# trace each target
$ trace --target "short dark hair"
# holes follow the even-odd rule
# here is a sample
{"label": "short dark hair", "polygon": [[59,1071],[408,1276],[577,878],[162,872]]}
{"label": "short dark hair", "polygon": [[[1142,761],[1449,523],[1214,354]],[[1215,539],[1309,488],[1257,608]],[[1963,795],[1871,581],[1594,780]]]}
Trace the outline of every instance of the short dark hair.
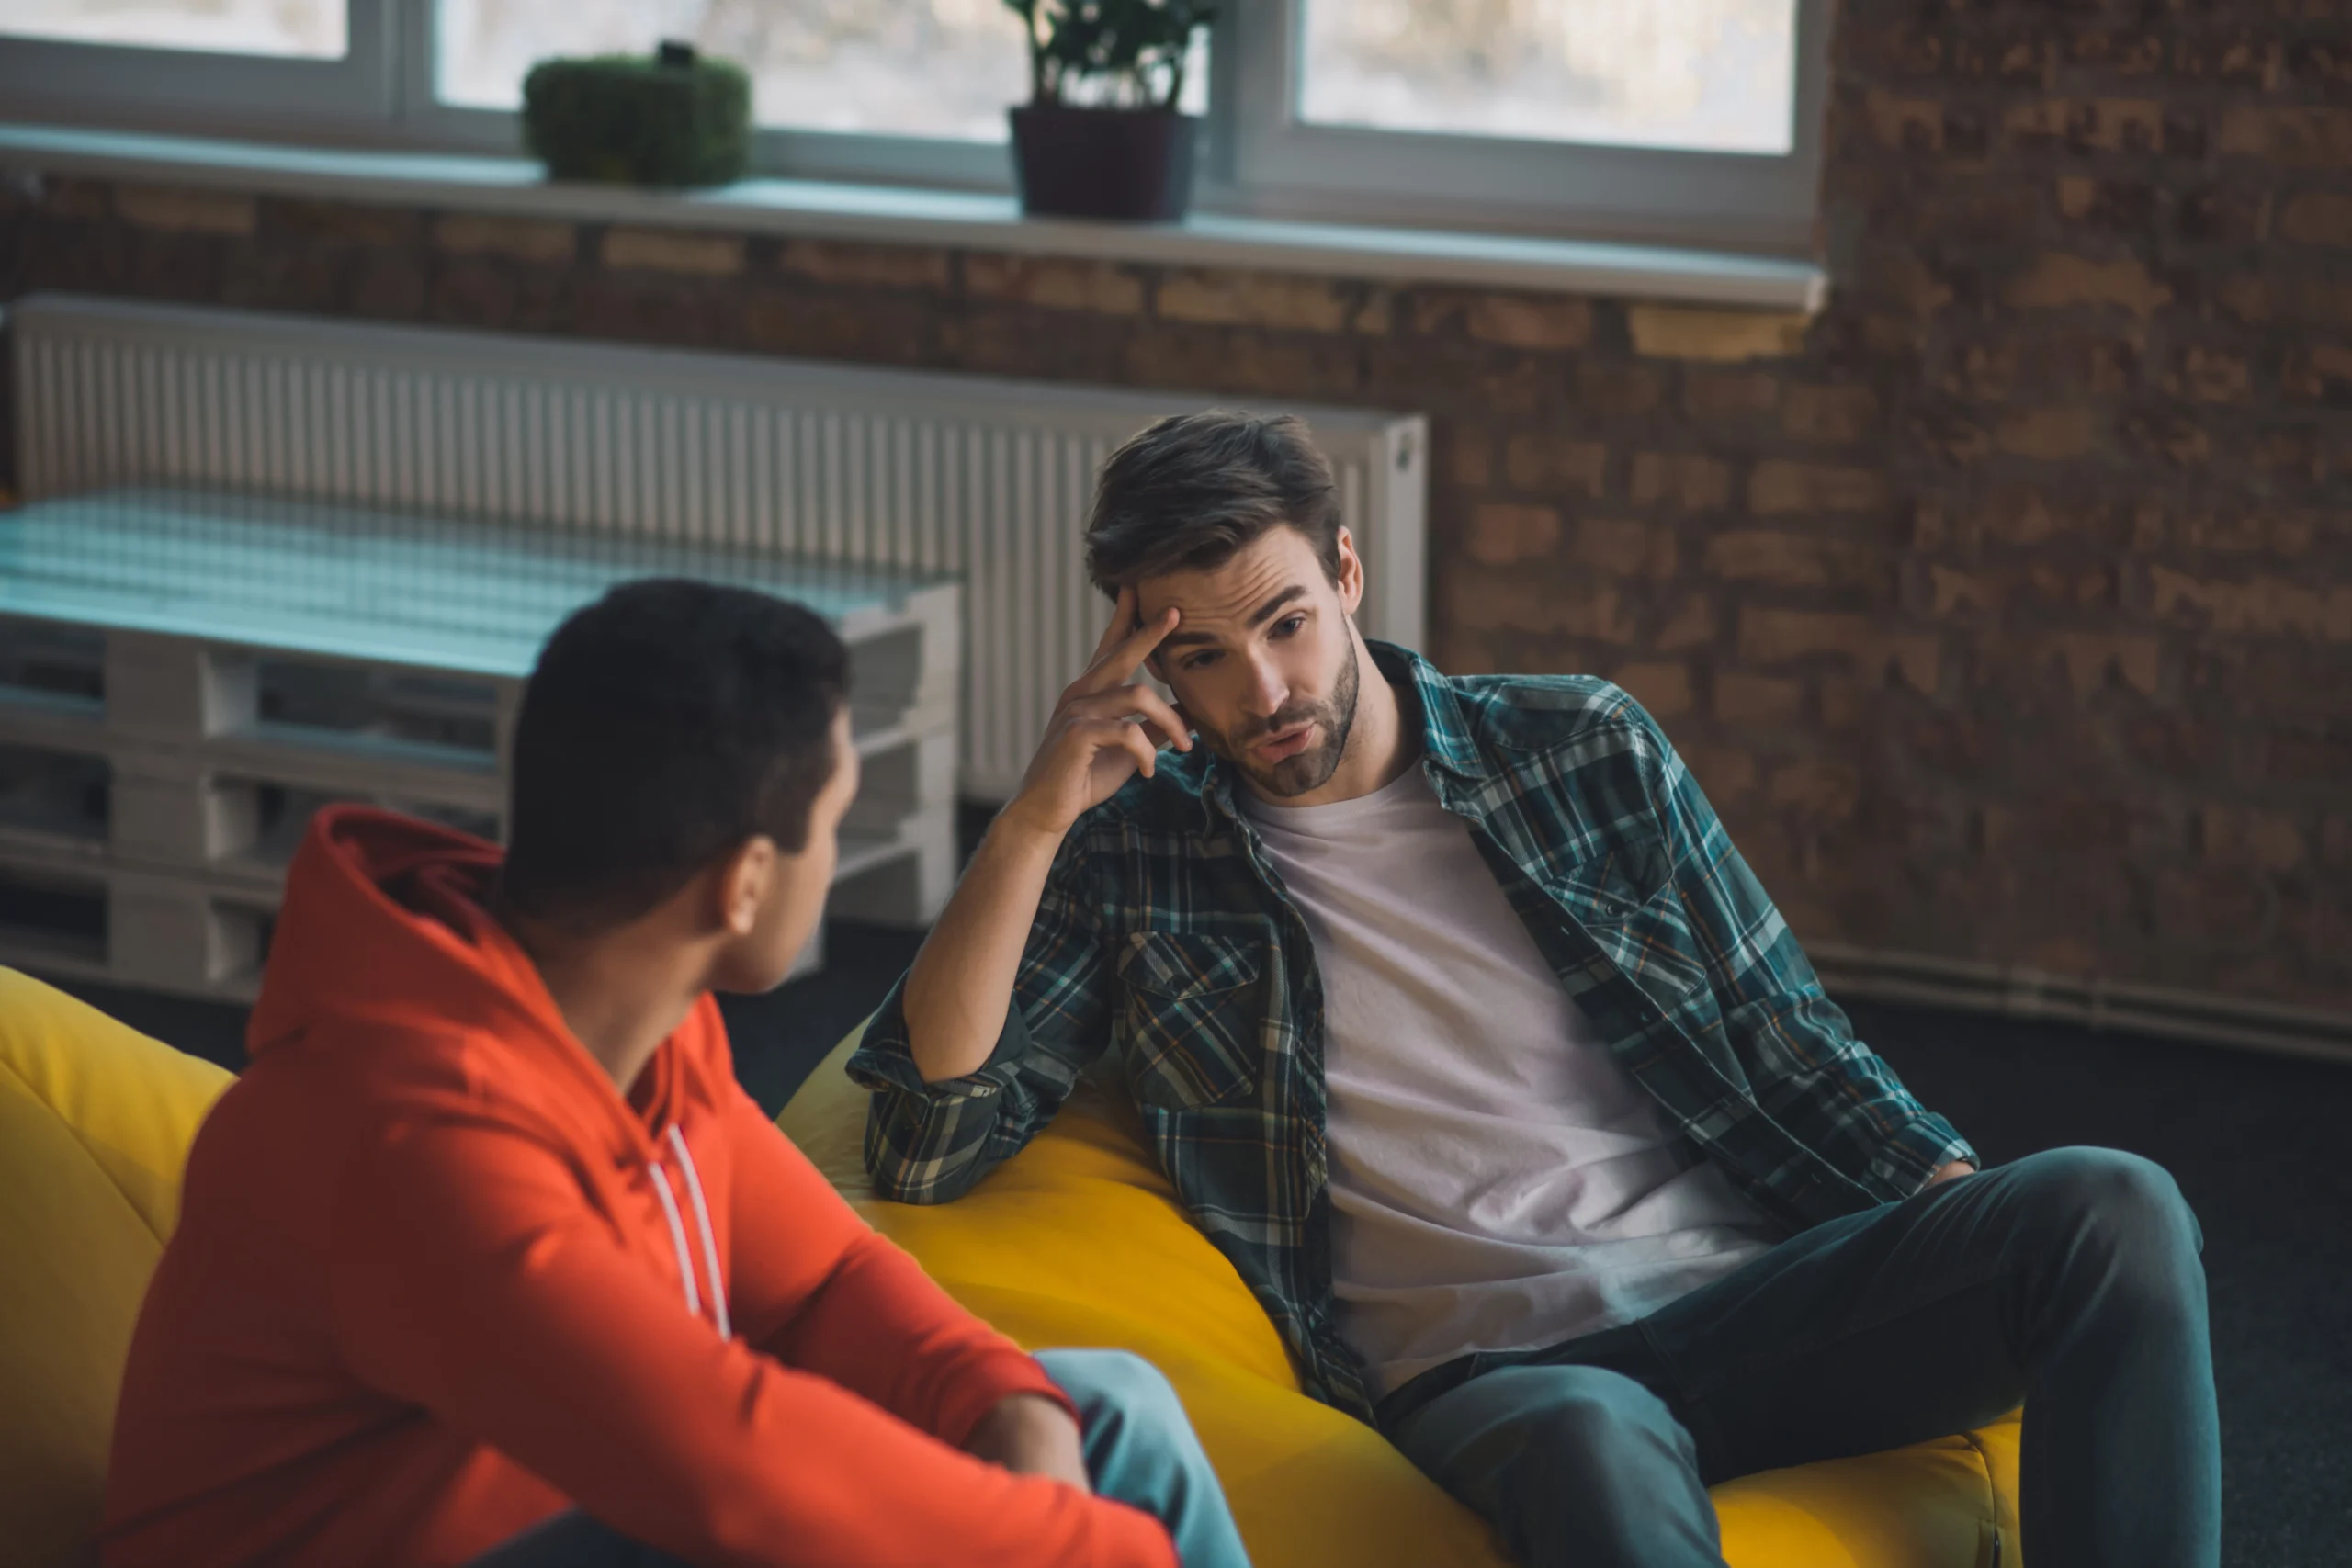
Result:
{"label": "short dark hair", "polygon": [[847,653],[830,626],[805,607],[763,592],[685,580],[653,579],[624,583],[564,620],[541,651],[522,699],[513,743],[512,790],[502,897],[521,914],[581,930],[603,930],[645,914],[720,856],[759,833],[790,852],[807,846],[811,806],[837,766],[831,729],[846,696]]}
{"label": "short dark hair", "polygon": [[1171,571],[1214,570],[1274,526],[1288,525],[1308,537],[1332,582],[1339,581],[1340,510],[1332,469],[1295,415],[1262,416],[1231,410],[1216,409],[1159,420],[1121,446],[1102,468],[1085,536],[1088,571],[1096,587],[1113,598],[1125,587]]}

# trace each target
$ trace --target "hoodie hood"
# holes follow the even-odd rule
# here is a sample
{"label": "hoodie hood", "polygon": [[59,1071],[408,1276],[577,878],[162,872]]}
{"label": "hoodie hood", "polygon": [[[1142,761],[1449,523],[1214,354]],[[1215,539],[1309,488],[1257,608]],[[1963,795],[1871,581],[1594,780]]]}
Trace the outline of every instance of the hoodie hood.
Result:
{"label": "hoodie hood", "polygon": [[447,1112],[469,1119],[486,1111],[484,1089],[496,1091],[499,1116],[540,1121],[554,1142],[596,1146],[618,1164],[652,1159],[679,1110],[682,1066],[673,1043],[664,1042],[627,1099],[569,1029],[531,959],[488,909],[503,856],[497,846],[455,829],[374,807],[338,805],[316,812],[289,868],[261,991],[248,1025],[247,1049],[255,1060],[317,1037],[379,1055],[368,1076]]}

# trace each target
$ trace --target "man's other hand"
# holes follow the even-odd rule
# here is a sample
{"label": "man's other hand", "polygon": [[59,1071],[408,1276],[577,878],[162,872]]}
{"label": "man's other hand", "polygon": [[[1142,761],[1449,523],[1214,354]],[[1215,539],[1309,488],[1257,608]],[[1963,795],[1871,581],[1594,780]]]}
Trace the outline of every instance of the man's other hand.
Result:
{"label": "man's other hand", "polygon": [[1974,1173],[1976,1168],[1966,1161],[1954,1161],[1940,1167],[1931,1174],[1922,1190],[1951,1180]]}

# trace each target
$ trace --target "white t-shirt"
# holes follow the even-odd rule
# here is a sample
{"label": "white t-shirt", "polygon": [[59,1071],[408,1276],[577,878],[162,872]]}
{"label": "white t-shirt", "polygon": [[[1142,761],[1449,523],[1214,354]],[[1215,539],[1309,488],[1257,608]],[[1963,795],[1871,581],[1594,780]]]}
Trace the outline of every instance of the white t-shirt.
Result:
{"label": "white t-shirt", "polygon": [[1377,1397],[1425,1370],[1468,1352],[1541,1347],[1631,1321],[1759,1255],[1778,1233],[1721,1172],[1670,1143],[1653,1102],[1620,1066],[1553,974],[1459,818],[1442,807],[1418,764],[1376,794],[1329,806],[1281,808],[1238,791],[1313,940],[1326,1001],[1325,1056],[1335,1286],[1342,1333],[1370,1368]]}

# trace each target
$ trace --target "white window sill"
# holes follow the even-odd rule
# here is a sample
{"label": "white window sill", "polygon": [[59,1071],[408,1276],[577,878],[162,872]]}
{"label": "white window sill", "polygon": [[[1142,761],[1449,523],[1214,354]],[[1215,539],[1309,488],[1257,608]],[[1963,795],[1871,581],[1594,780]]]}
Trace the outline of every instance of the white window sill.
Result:
{"label": "white window sill", "polygon": [[0,124],[0,166],[34,172],[224,187],[256,193],[854,241],[945,246],[1167,265],[1255,268],[1410,282],[1464,284],[1793,311],[1816,311],[1826,297],[1826,275],[1810,263],[1682,249],[1196,214],[1182,224],[1137,226],[1023,218],[1012,197],[795,180],[755,179],[708,191],[680,193],[545,181],[536,162],[475,155],[324,150],[34,125]]}

